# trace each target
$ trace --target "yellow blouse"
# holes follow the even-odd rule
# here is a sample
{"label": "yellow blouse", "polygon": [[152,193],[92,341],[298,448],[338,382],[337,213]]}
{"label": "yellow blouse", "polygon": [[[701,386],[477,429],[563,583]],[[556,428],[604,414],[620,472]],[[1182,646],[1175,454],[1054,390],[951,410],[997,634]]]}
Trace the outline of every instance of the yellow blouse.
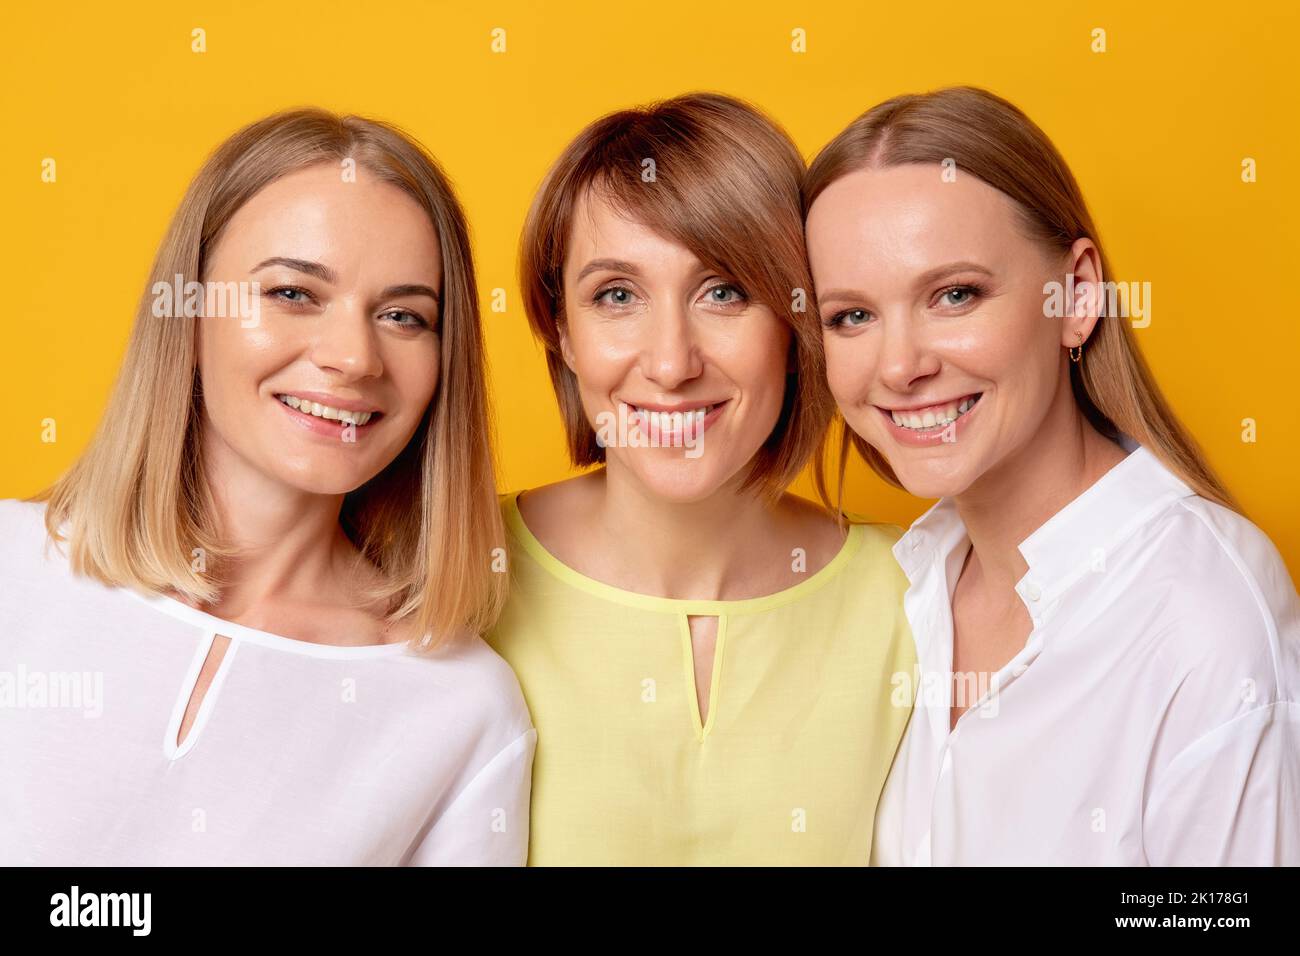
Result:
{"label": "yellow blouse", "polygon": [[[876,803],[911,711],[912,694],[894,703],[890,678],[913,673],[915,649],[901,604],[907,581],[890,550],[902,531],[891,525],[853,524],[838,555],[806,580],[769,596],[735,601],[676,600],[638,594],[595,581],[560,562],[528,531],[512,493],[501,501],[510,536],[511,595],[500,621],[486,639],[512,665],[522,686],[538,735],[531,804],[529,865],[867,865]],[[718,625],[706,722],[699,720],[688,615],[718,616]]]}

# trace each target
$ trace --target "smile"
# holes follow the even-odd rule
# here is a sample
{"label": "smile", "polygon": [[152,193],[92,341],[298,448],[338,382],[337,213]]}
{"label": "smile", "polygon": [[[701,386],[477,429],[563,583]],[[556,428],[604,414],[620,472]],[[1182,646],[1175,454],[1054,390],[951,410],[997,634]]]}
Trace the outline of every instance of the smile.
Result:
{"label": "smile", "polygon": [[711,416],[726,404],[727,399],[719,402],[669,407],[663,406],[656,407],[642,406],[627,403],[633,415],[650,429],[665,432],[676,430],[684,425],[698,427],[707,420],[711,422]]}
{"label": "smile", "polygon": [[278,394],[274,396],[283,404],[301,413],[322,419],[339,422],[345,425],[363,426],[370,422],[372,417],[382,414],[375,410],[362,411],[341,409],[289,394]]}
{"label": "smile", "polygon": [[941,430],[952,424],[970,411],[978,402],[983,393],[976,393],[952,401],[907,409],[888,409],[877,406],[883,413],[887,414],[898,427],[921,433],[934,430]]}

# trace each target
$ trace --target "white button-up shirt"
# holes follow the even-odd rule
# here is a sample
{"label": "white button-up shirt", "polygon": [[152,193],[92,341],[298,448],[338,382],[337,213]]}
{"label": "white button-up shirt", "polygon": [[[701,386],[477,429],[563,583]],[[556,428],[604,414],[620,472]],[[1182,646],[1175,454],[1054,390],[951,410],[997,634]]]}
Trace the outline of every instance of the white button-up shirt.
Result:
{"label": "white button-up shirt", "polygon": [[914,710],[877,811],[873,862],[888,865],[1082,864],[1087,865],[1300,865],[1300,601],[1281,557],[1266,536],[1245,518],[1196,495],[1145,448],[1137,449],[1018,546],[1029,570],[1015,587],[1034,624],[1025,646],[994,676],[950,732],[953,629],[951,598],[970,543],[953,501],[944,498],[914,523],[893,549],[911,584],[904,601],[917,646],[918,672],[896,677],[898,695],[915,694]]}

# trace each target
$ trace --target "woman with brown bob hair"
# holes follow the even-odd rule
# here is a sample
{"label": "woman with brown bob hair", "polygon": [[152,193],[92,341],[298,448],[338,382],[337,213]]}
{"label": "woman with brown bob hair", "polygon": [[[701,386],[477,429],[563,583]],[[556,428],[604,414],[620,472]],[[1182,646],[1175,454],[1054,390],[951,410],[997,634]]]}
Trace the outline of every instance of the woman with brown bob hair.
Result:
{"label": "woman with brown bob hair", "polygon": [[911,644],[899,603],[903,582],[888,552],[899,530],[861,523],[845,530],[828,512],[784,490],[820,446],[831,410],[811,312],[799,199],[803,162],[787,135],[754,107],[720,94],[692,94],[598,119],[579,134],[546,175],[526,220],[521,243],[521,283],[530,324],[545,351],[574,466],[598,466],[580,476],[511,496],[502,502],[511,540],[512,595],[489,640],[516,669],[540,733],[529,848],[531,864],[721,864],[866,863],[870,850],[872,809],[911,708],[890,701],[889,675],[911,667]]}
{"label": "woman with brown bob hair", "polygon": [[891,865],[1257,865],[1300,862],[1300,601],[1276,548],[1240,511],[1166,401],[1137,348],[1135,330],[1078,183],[1049,137],[1013,104],[984,90],[963,87],[888,99],[857,118],[814,159],[805,184],[808,245],[823,327],[828,380],[857,448],[882,478],[936,503],[893,549],[910,582],[904,606],[917,644],[919,671],[901,690],[917,694],[917,704],[879,806],[874,860]]}
{"label": "woman with brown bob hair", "polygon": [[444,173],[420,146],[393,126],[307,108],[266,117],[233,134],[204,164],[180,203],[154,263],[117,382],[97,434],[70,471],[36,501],[0,503],[0,671],[29,674],[0,729],[7,781],[0,799],[0,858],[9,863],[79,865],[523,863],[526,846],[529,771],[535,736],[513,674],[479,637],[500,611],[505,581],[489,565],[502,537],[495,497],[476,290],[465,219]]}

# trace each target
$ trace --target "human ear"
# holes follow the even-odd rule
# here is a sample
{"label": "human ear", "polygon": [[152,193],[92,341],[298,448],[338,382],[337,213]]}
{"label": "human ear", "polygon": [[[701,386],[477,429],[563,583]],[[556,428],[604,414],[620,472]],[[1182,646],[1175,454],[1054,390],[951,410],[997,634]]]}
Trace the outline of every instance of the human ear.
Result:
{"label": "human ear", "polygon": [[1066,265],[1068,298],[1066,312],[1062,322],[1061,337],[1062,345],[1067,348],[1077,347],[1089,339],[1102,313],[1102,306],[1105,300],[1104,278],[1099,250],[1092,239],[1085,237],[1074,241],[1066,255]]}
{"label": "human ear", "polygon": [[561,317],[557,324],[560,353],[562,358],[569,370],[576,373],[575,366],[576,362],[567,329],[567,324]]}

